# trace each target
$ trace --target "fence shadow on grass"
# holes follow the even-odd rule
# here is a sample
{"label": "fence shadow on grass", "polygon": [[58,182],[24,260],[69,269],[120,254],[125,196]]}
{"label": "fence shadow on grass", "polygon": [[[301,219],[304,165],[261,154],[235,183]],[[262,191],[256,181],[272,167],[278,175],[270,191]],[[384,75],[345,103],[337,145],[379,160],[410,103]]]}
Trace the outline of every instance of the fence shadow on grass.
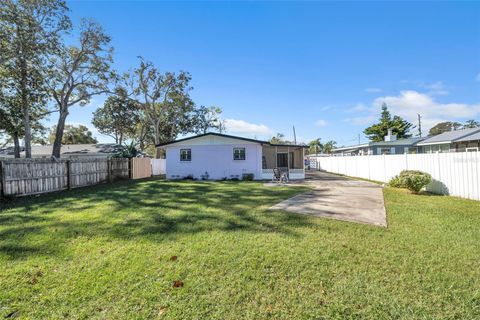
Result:
{"label": "fence shadow on grass", "polygon": [[266,233],[279,233],[293,237],[301,236],[295,230],[313,223],[310,217],[277,211],[267,211],[267,207],[308,189],[304,188],[268,188],[258,183],[240,182],[199,182],[167,181],[149,179],[141,181],[126,181],[113,184],[74,190],[37,198],[19,199],[6,204],[0,214],[0,252],[11,258],[20,258],[32,255],[43,255],[58,254],[69,240],[79,237],[110,237],[114,239],[133,240],[140,238],[157,242],[171,240],[186,234],[192,234],[212,231]]}

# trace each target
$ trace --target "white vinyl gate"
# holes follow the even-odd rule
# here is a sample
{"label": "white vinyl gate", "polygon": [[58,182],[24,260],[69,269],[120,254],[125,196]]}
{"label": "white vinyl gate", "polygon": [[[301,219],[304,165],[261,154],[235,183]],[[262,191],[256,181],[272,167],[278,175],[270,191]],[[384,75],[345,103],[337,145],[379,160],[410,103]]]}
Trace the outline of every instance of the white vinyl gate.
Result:
{"label": "white vinyl gate", "polygon": [[152,175],[161,175],[166,174],[166,160],[164,159],[151,159],[152,169]]}

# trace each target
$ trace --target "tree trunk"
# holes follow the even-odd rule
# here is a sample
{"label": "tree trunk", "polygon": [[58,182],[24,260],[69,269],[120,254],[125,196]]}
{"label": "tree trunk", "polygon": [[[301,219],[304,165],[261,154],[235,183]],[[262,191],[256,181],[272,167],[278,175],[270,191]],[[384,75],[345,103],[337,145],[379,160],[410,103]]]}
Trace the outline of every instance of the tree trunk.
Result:
{"label": "tree trunk", "polygon": [[25,157],[27,158],[31,158],[31,131],[30,112],[28,104],[27,89],[27,65],[25,59],[21,58],[19,63],[21,71],[20,91],[21,99],[21,103],[22,111],[24,119],[24,129],[25,133],[24,135]]}
{"label": "tree trunk", "polygon": [[63,134],[64,134],[65,122],[68,115],[68,110],[65,109],[67,108],[61,108],[59,117],[58,122],[56,128],[54,144],[53,145],[52,156],[56,158],[60,158],[61,149]]}
{"label": "tree trunk", "polygon": [[16,158],[20,158],[20,146],[19,139],[17,134],[13,134],[12,137],[13,137],[14,147],[14,157]]}
{"label": "tree trunk", "polygon": [[155,137],[154,138],[155,145],[160,144],[160,132],[159,125],[158,123],[154,123],[155,127],[155,131],[154,133]]}

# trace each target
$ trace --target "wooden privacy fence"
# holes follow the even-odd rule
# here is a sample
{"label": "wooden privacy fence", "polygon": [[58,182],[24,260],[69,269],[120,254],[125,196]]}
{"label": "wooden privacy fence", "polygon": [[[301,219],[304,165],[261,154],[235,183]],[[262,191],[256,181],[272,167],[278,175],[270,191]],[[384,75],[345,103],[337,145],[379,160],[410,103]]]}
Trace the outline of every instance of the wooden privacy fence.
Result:
{"label": "wooden privacy fence", "polygon": [[152,168],[151,159],[149,158],[132,158],[131,163],[131,178],[134,179],[139,179],[146,178],[152,176]]}
{"label": "wooden privacy fence", "polygon": [[480,152],[454,152],[450,153],[418,154],[384,155],[358,156],[326,157],[309,157],[311,167],[321,170],[356,177],[385,182],[389,182],[392,177],[399,174],[403,170],[419,170],[431,174],[433,182],[427,186],[427,190],[434,193],[452,195],[475,200],[480,200]]}
{"label": "wooden privacy fence", "polygon": [[2,196],[19,196],[39,194],[92,185],[103,183],[111,182],[118,179],[129,179],[129,159],[88,158],[90,159],[61,160],[41,159],[14,159],[1,161],[1,168],[0,175]]}

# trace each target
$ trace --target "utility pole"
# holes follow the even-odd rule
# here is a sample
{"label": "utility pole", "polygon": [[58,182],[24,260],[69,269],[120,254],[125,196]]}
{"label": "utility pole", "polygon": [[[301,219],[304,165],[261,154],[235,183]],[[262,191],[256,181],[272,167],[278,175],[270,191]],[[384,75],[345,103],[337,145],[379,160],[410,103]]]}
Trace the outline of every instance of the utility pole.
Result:
{"label": "utility pole", "polygon": [[293,126],[294,141],[295,146],[297,144],[296,137],[295,126]]}
{"label": "utility pole", "polygon": [[418,113],[417,112],[418,118],[418,133],[419,137],[422,137],[421,119],[421,115]]}
{"label": "utility pole", "polygon": [[362,135],[358,134],[358,145],[360,145],[361,136]]}

